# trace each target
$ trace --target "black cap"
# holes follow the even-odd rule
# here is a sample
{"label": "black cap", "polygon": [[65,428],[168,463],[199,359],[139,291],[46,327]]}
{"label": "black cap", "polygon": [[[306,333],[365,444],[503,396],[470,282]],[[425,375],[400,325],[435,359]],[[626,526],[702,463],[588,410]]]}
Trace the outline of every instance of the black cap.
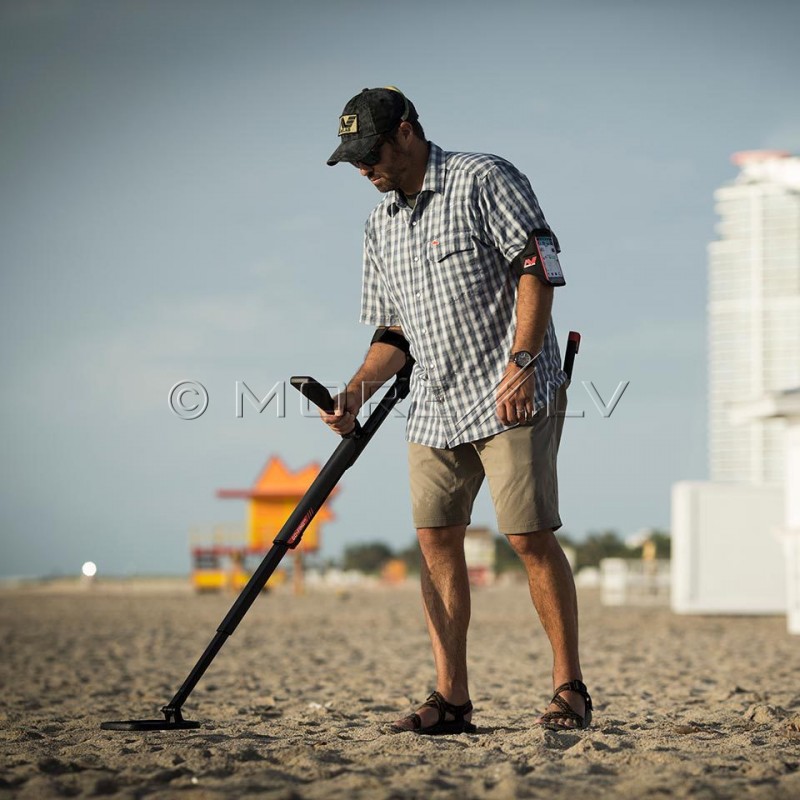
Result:
{"label": "black cap", "polygon": [[381,135],[392,131],[403,121],[413,121],[419,118],[413,105],[397,87],[365,89],[346,104],[339,119],[339,132],[341,143],[326,162],[332,167],[341,161],[354,162],[360,161],[372,150]]}

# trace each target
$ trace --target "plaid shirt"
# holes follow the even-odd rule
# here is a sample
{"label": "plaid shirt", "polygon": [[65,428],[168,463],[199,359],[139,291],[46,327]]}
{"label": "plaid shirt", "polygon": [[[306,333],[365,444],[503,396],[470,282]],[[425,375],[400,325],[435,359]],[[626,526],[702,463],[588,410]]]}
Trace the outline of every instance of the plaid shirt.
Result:
{"label": "plaid shirt", "polygon": [[[516,279],[509,263],[521,252],[533,229],[549,227],[526,177],[510,163],[494,155],[445,152],[431,142],[427,171],[413,211],[400,192],[389,192],[366,221],[361,321],[372,326],[401,326],[416,362],[412,376],[406,435],[408,441],[439,448],[474,441],[508,429],[496,415],[495,391],[509,363],[516,322]],[[545,406],[550,392],[566,381],[551,318],[541,354],[535,363],[535,411]]]}

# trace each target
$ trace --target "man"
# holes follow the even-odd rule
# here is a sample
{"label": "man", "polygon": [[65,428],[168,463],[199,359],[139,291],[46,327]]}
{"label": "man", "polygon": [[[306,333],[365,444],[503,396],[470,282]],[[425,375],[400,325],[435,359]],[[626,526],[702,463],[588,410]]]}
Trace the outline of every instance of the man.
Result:
{"label": "man", "polygon": [[349,162],[385,196],[366,222],[361,321],[378,328],[363,363],[336,401],[337,412],[321,416],[331,429],[342,435],[351,431],[360,408],[381,385],[413,360],[407,432],[413,516],[421,551],[422,595],[437,675],[436,690],[415,713],[395,722],[390,730],[432,734],[474,732],[467,674],[466,642],[470,611],[470,596],[463,541],[474,499],[485,475],[489,483],[499,526],[526,567],[532,600],[553,648],[554,698],[536,723],[553,729],[586,727],[591,719],[591,700],[582,679],[578,650],[577,604],[571,570],[553,531],[561,526],[557,496],[556,459],[565,399],[566,380],[551,319],[553,287],[564,283],[556,255],[557,245],[527,179],[508,162],[493,155],[445,152],[426,139],[413,104],[395,87],[364,90],[346,104],[339,121],[340,144],[326,163]]}

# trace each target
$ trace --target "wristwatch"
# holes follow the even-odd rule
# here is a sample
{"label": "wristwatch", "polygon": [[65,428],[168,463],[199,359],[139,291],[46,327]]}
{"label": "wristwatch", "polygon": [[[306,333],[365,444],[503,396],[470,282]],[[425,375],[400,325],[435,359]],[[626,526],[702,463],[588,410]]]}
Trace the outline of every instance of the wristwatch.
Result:
{"label": "wristwatch", "polygon": [[525,369],[533,363],[536,357],[529,351],[521,350],[511,355],[511,362],[512,362],[521,369]]}

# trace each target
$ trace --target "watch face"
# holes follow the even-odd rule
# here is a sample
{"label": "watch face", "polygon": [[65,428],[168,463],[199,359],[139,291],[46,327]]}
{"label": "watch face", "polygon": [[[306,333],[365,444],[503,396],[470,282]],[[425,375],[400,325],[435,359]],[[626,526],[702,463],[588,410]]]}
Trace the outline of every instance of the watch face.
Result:
{"label": "watch face", "polygon": [[521,368],[525,368],[533,361],[533,357],[531,353],[527,351],[520,351],[514,355],[513,360],[516,365]]}

